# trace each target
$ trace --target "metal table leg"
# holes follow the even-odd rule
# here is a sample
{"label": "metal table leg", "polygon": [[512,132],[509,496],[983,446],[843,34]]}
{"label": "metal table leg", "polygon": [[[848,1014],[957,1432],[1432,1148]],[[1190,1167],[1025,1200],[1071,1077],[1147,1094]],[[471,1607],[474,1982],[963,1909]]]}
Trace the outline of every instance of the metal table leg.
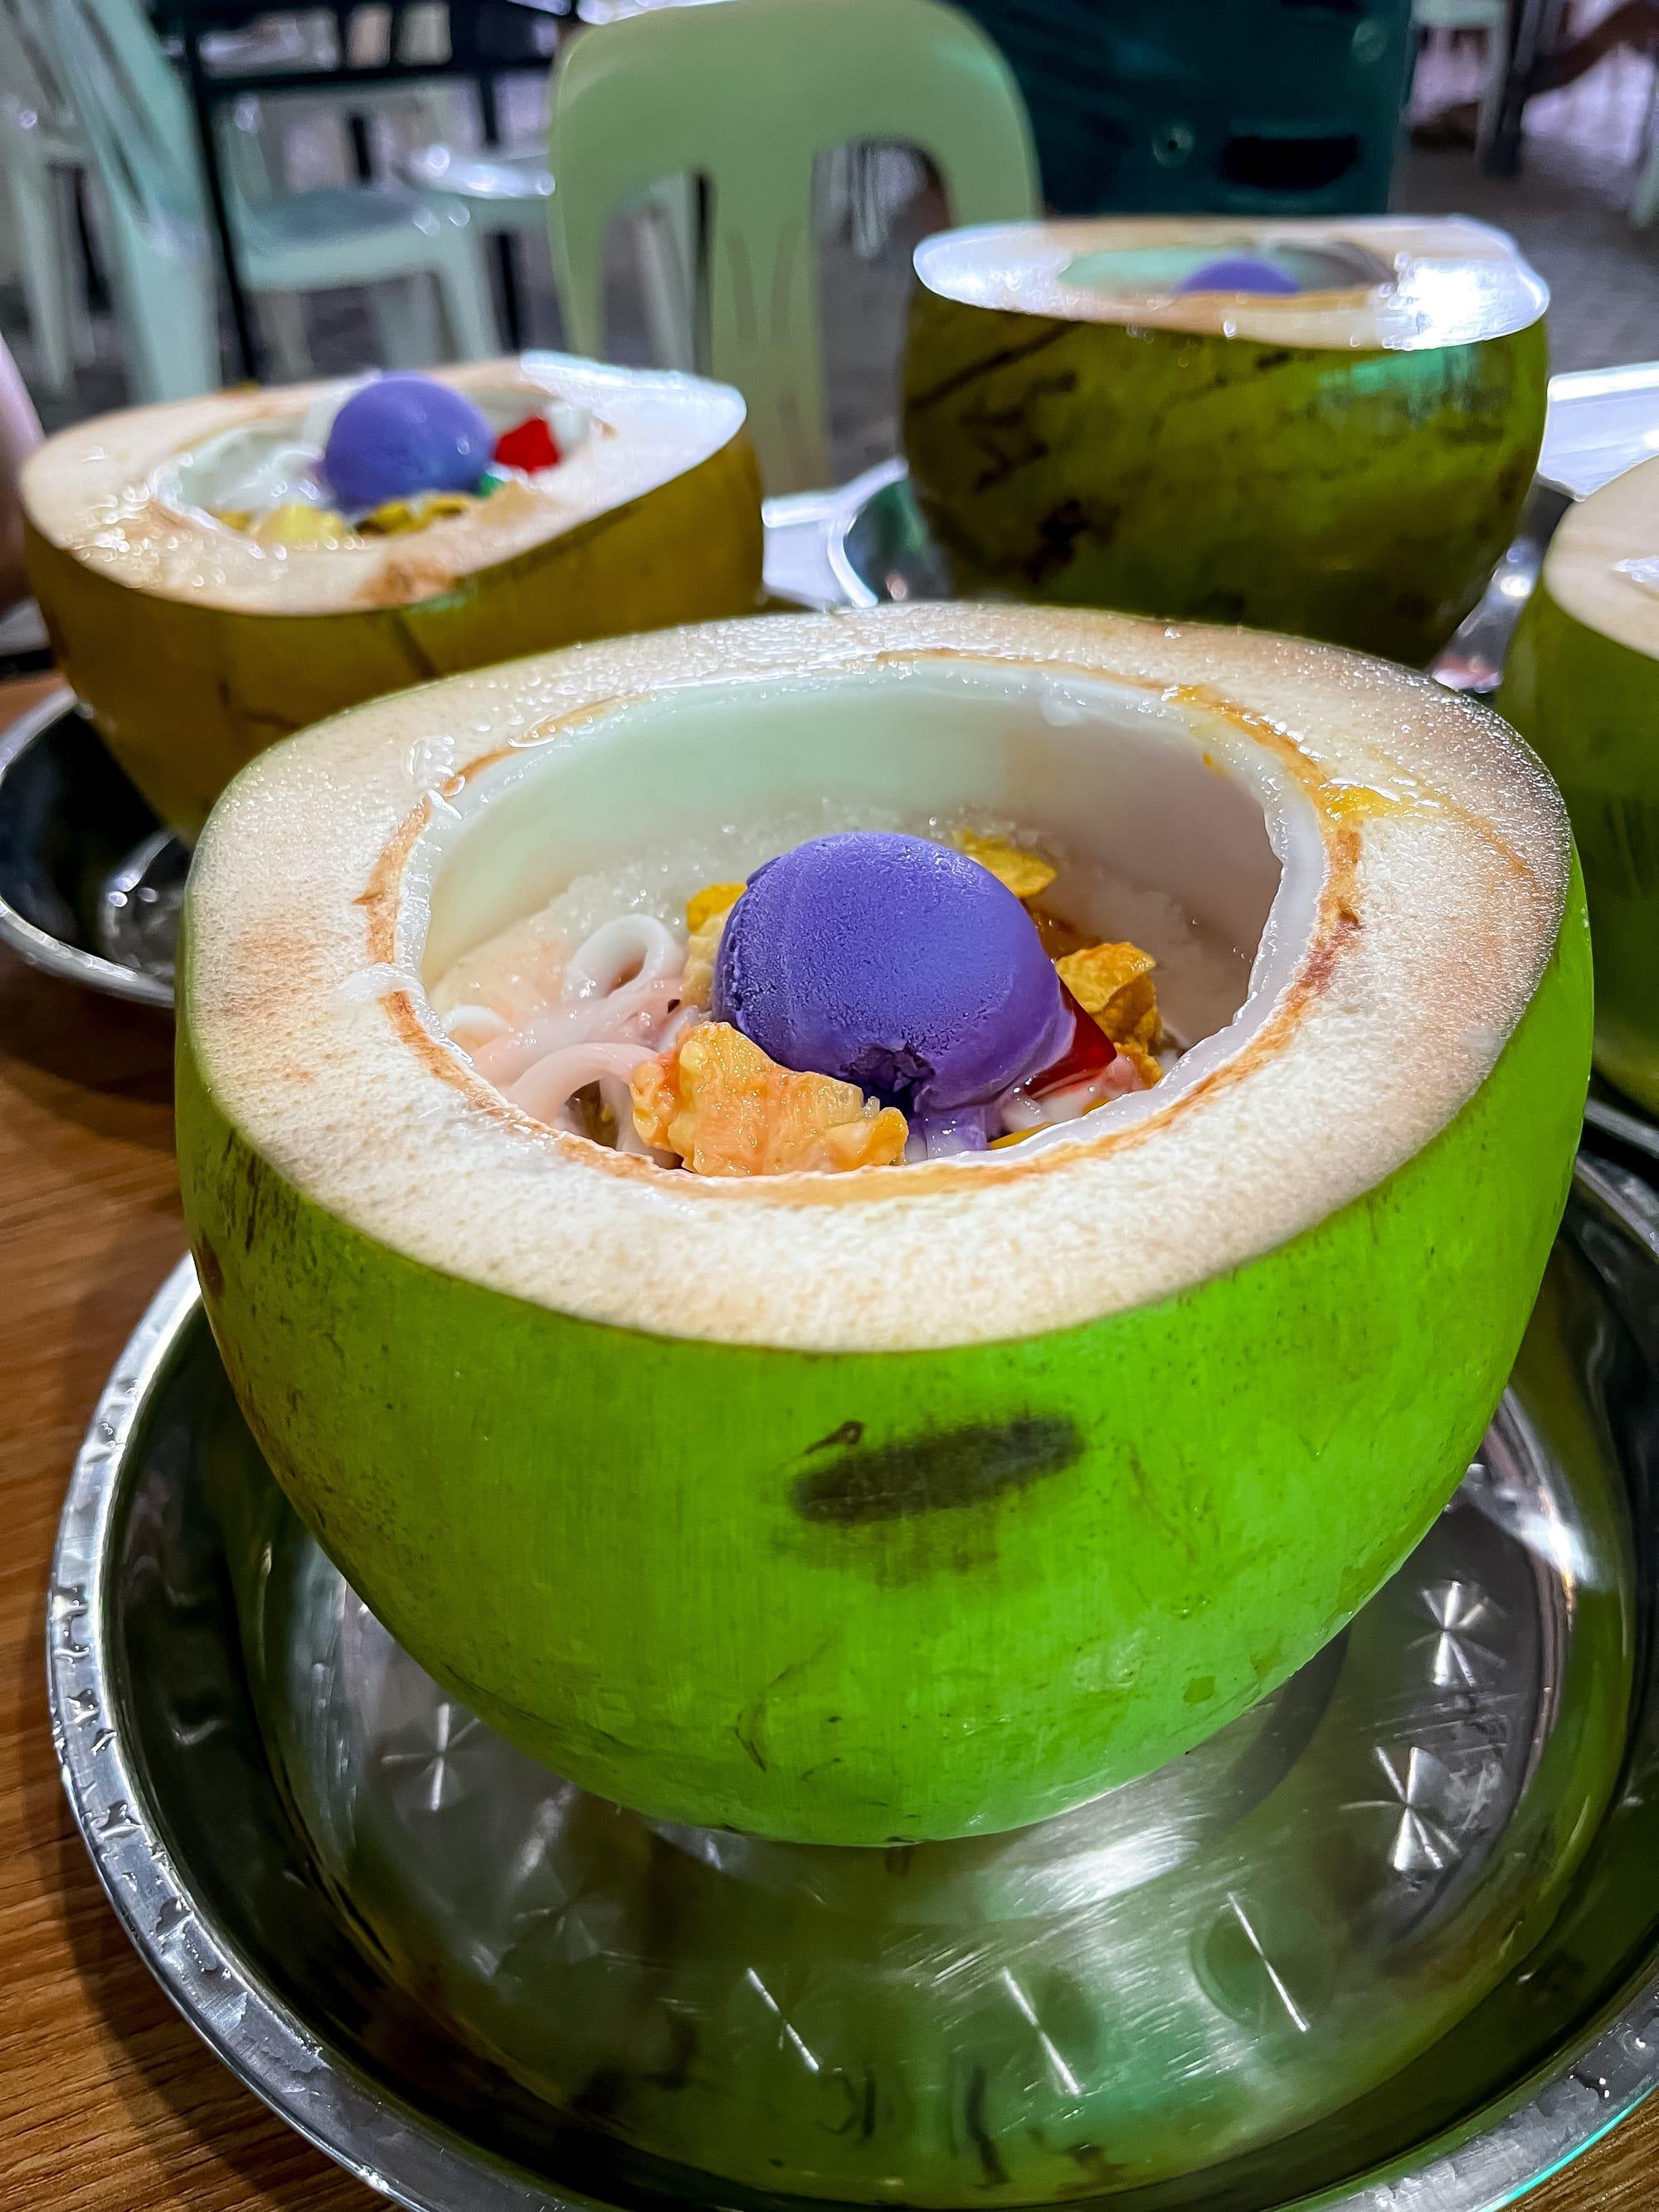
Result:
{"label": "metal table leg", "polygon": [[[500,232],[495,242],[506,337],[510,350],[517,352],[523,344],[522,304],[512,237],[507,232]],[[495,76],[489,69],[480,67],[477,78],[482,134],[486,146],[494,147],[500,145],[499,108]]]}
{"label": "metal table leg", "polygon": [[1559,35],[1565,9],[1565,0],[1512,0],[1501,95],[1497,102],[1490,132],[1480,149],[1484,166],[1495,175],[1513,176],[1519,164],[1524,107],[1538,58],[1551,51]]}
{"label": "metal table leg", "polygon": [[258,353],[247,298],[241,284],[214,124],[215,102],[202,59],[198,31],[187,15],[179,24],[179,33],[204,167],[221,272],[229,300],[240,378],[256,380],[259,372]]}

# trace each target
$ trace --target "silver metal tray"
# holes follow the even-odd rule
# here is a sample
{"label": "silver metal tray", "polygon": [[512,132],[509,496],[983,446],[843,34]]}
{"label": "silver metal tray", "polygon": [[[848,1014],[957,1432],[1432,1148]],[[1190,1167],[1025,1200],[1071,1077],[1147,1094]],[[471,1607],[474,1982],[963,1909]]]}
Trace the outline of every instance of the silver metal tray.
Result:
{"label": "silver metal tray", "polygon": [[117,997],[167,1009],[172,1006],[174,938],[188,856],[181,844],[160,828],[144,800],[113,762],[70,690],[60,686],[18,718],[0,736],[0,939],[33,967]]}
{"label": "silver metal tray", "polygon": [[891,1853],[813,1850],[650,1825],[592,1800],[514,1753],[434,1685],[378,1627],[288,1512],[239,1419],[185,1264],[167,1283],[115,1369],[73,1474],[54,1566],[47,1637],[54,1728],[75,1812],[118,1911],[162,1983],[228,2065],[313,2141],[398,2202],[438,2212],[581,2203],[766,2207],[841,2199],[1006,2204],[1055,2194],[1140,2212],[1340,2206],[1377,2212],[1487,2212],[1585,2148],[1659,2081],[1659,1657],[1651,1634],[1659,1435],[1659,1199],[1620,1163],[1586,1158],[1514,1384],[1480,1459],[1419,1552],[1345,1635],[1282,1692],[1185,1760],[1074,1814],[1015,1836]]}

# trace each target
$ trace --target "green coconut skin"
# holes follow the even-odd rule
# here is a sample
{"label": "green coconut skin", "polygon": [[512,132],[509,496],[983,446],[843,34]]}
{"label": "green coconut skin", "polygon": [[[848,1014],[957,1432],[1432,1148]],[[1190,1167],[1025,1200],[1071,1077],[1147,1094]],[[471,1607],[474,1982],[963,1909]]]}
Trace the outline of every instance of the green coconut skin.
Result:
{"label": "green coconut skin", "polygon": [[795,1840],[873,1845],[1010,1828],[1074,1805],[1188,1748],[1291,1674],[1382,1583],[1442,1506],[1482,1434],[1516,1350],[1564,1202],[1579,1126],[1589,1050],[1588,938],[1576,878],[1561,937],[1536,995],[1482,1087],[1431,1143],[1357,1201],[1248,1266],[1158,1304],[1019,1340],[907,1353],[811,1354],[635,1334],[556,1313],[405,1259],[313,1202],[247,1144],[212,1094],[195,1042],[186,949],[179,1036],[178,1139],[185,1212],[211,1326],[252,1431],[301,1516],[385,1625],[438,1680],[508,1736],[589,1790],[651,1814]]}
{"label": "green coconut skin", "polygon": [[1310,349],[1106,322],[1075,322],[964,304],[916,288],[905,370],[904,445],[920,504],[950,563],[957,591],[1246,624],[1333,641],[1421,666],[1433,659],[1476,600],[1510,539],[1540,452],[1547,398],[1547,343],[1542,323],[1483,342],[1415,350]]}
{"label": "green coconut skin", "polygon": [[345,708],[429,679],[580,641],[753,612],[761,591],[763,537],[757,468],[747,436],[739,435],[682,475],[516,556],[464,576],[450,592],[406,604],[306,616],[234,611],[133,589],[52,544],[31,525],[26,528],[28,574],[60,668],[91,714],[106,743],[163,821],[192,838],[223,785],[265,746]]}
{"label": "green coconut skin", "polygon": [[1538,750],[1556,778],[1569,807],[1586,880],[1595,953],[1596,1000],[1595,1044],[1596,1063],[1619,1087],[1659,1115],[1659,665],[1647,655],[1595,629],[1565,611],[1541,582],[1525,606],[1508,653],[1497,706]]}

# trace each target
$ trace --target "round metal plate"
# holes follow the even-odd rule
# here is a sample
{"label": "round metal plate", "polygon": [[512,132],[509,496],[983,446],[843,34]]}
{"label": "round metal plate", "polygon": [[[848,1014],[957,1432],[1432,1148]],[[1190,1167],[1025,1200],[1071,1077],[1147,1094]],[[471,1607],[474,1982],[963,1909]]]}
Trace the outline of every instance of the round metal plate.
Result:
{"label": "round metal plate", "polygon": [[1638,1168],[1650,1176],[1659,1168],[1659,1129],[1640,1108],[1599,1078],[1593,1084],[1585,1110],[1586,1127],[1607,1150],[1628,1152]]}
{"label": "round metal plate", "polygon": [[943,2202],[1011,2202],[1069,2158],[1069,2201],[1240,2212],[1286,2205],[1486,2212],[1573,2155],[1649,2091],[1659,2073],[1659,1971],[1650,1899],[1659,1827],[1659,1660],[1648,1632],[1659,1416],[1659,1200],[1617,1166],[1586,1160],[1506,1406],[1464,1488],[1395,1580],[1303,1677],[1189,1759],[1036,1831],[903,1854],[813,1852],[652,1826],[592,1801],[514,1754],[419,1671],[368,1616],[289,1515],[237,1415],[185,1266],[167,1283],[115,1370],[78,1462],[64,1516],[48,1620],[53,1721],[75,1811],[118,1911],[159,1977],[228,2063],[317,2142],[406,2204],[440,2208],[789,2201],[768,2160],[823,2201],[919,2155],[918,2112],[943,2116],[925,2148]]}
{"label": "round metal plate", "polygon": [[64,687],[47,696],[0,734],[0,939],[33,967],[116,997],[165,1008],[172,1006],[173,944],[188,854],[161,829],[139,794],[113,763],[70,692]]}

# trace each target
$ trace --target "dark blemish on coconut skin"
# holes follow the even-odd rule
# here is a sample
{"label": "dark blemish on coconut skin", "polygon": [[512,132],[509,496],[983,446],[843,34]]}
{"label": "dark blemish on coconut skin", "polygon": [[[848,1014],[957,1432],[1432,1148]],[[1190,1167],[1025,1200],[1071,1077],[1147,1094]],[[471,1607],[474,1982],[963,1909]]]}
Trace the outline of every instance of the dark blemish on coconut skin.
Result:
{"label": "dark blemish on coconut skin", "polygon": [[855,1446],[861,1443],[864,1433],[864,1423],[855,1419],[849,1419],[806,1448],[808,1455],[829,1449]]}
{"label": "dark blemish on coconut skin", "polygon": [[999,1423],[975,1424],[888,1444],[840,1450],[834,1459],[799,1477],[793,1492],[794,1509],[809,1523],[847,1528],[908,1519],[938,1511],[982,1504],[1073,1465],[1083,1454],[1083,1437],[1072,1419],[1032,1415]]}
{"label": "dark blemish on coconut skin", "polygon": [[197,1272],[204,1291],[209,1298],[217,1299],[223,1296],[224,1284],[222,1268],[212,1244],[205,1236],[198,1238],[193,1252]]}

